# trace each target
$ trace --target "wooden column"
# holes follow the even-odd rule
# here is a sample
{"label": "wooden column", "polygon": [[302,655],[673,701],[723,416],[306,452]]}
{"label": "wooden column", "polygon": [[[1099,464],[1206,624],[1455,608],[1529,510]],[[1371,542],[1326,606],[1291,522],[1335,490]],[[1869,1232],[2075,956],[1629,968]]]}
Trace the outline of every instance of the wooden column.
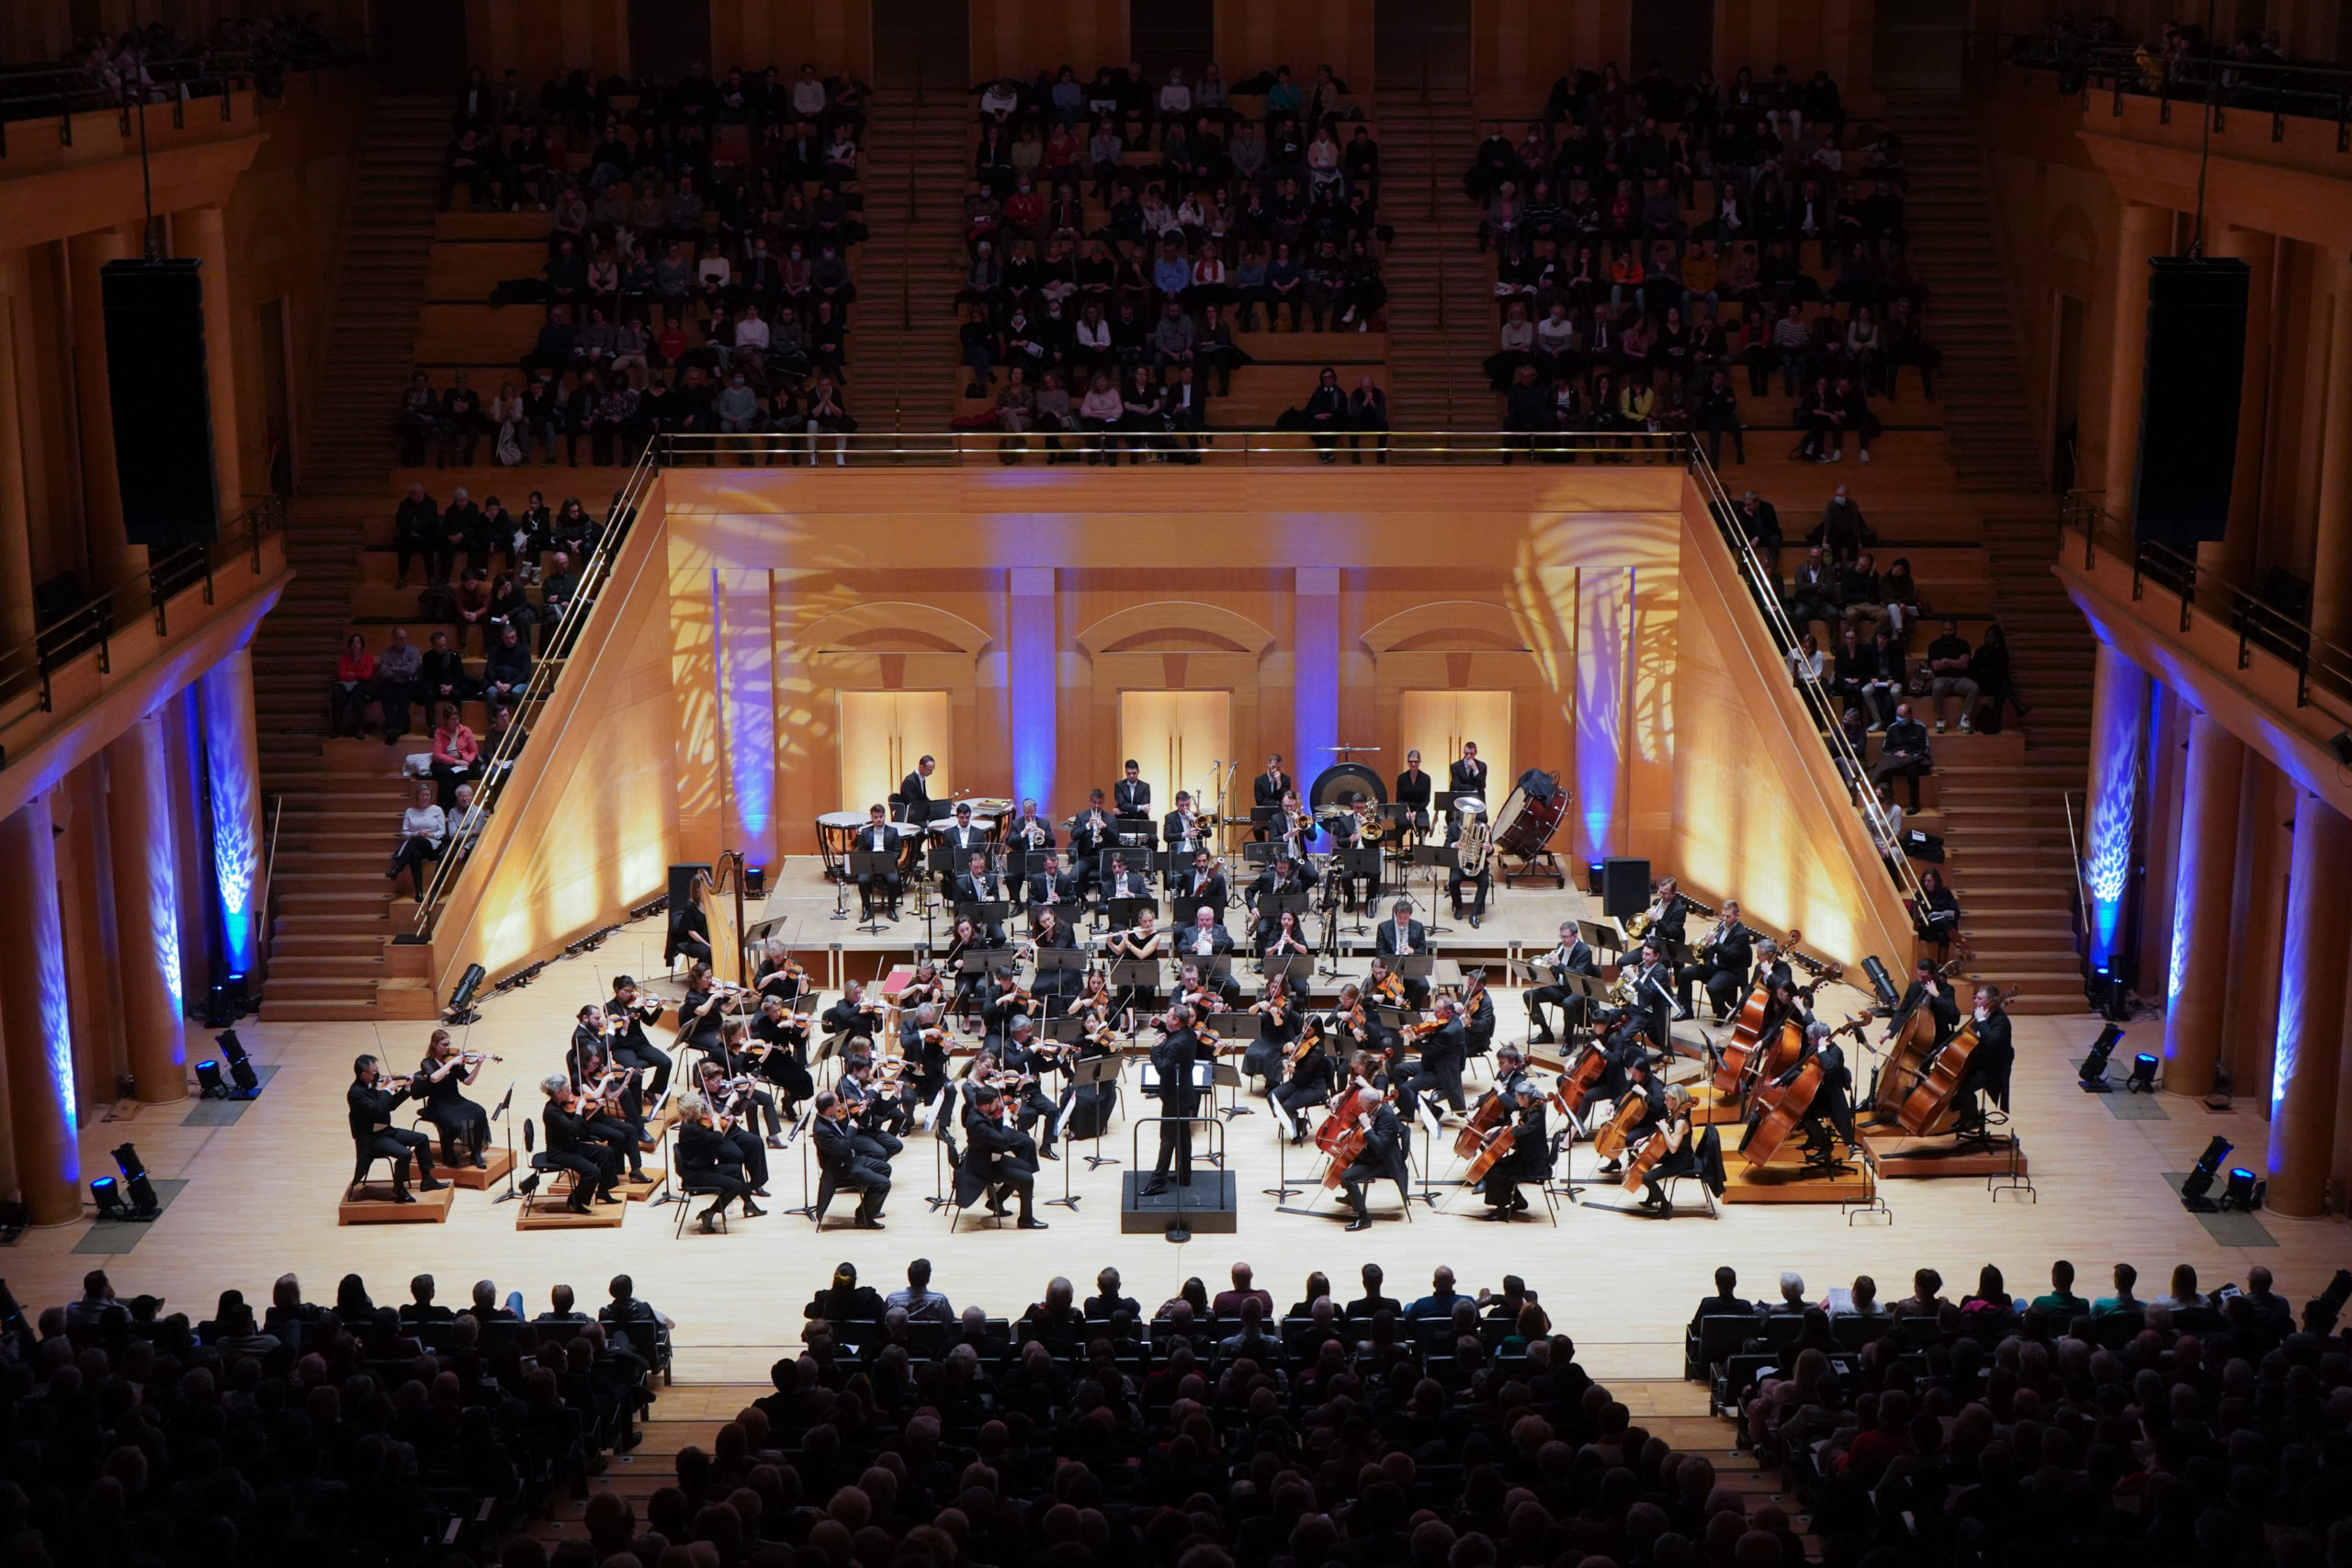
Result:
{"label": "wooden column", "polygon": [[17,1183],[33,1224],[67,1224],[82,1215],[74,1060],[51,817],[46,797],[37,797],[0,822],[0,861],[10,872],[0,883],[0,1032],[4,1032]]}
{"label": "wooden column", "polygon": [[2352,825],[2318,795],[2299,790],[2280,976],[2271,1098],[2268,1207],[2284,1215],[2308,1217],[2322,1213],[2332,1161],[2342,1037],[2348,938],[2352,938]]}
{"label": "wooden column", "polygon": [[2165,1045],[2165,1087],[2173,1093],[2201,1097],[2212,1091],[2222,1029],[2230,956],[2232,899],[2245,745],[2207,714],[2190,716],[2173,908]]}
{"label": "wooden column", "polygon": [[187,1096],[179,930],[177,855],[162,716],[152,713],[132,725],[107,746],[107,826],[118,942],[117,976],[129,1063],[137,1099],[147,1103],[169,1102]]}

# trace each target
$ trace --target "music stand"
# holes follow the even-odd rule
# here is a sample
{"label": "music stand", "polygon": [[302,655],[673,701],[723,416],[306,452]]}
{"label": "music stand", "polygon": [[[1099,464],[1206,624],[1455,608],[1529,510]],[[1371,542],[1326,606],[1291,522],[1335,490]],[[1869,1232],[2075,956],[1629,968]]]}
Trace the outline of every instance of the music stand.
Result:
{"label": "music stand", "polygon": [[1588,945],[1599,952],[1622,952],[1625,950],[1625,939],[1622,931],[1612,925],[1579,919],[1576,922],[1579,934]]}
{"label": "music stand", "polygon": [[[1049,974],[1057,976],[1072,973],[1081,973],[1088,967],[1089,960],[1085,953],[1074,948],[1039,946],[1035,952],[1035,976],[1032,981],[1033,995]],[[1066,1009],[1069,998],[1061,990],[1058,978],[1055,989],[1039,997],[1046,1006],[1048,1018],[1056,1021],[1064,1021],[1066,1015],[1053,1011],[1057,1004]]]}
{"label": "music stand", "polygon": [[1441,867],[1449,871],[1459,867],[1457,846],[1443,844],[1423,844],[1415,847],[1411,853],[1412,863],[1430,867],[1430,889],[1428,901],[1431,918],[1428,928],[1431,932],[1451,931],[1453,928],[1436,922],[1435,916]]}
{"label": "music stand", "polygon": [[[1071,1105],[1075,1107],[1075,1091],[1084,1087],[1115,1086],[1123,1072],[1124,1057],[1116,1052],[1106,1055],[1080,1060],[1071,1065]],[[1099,1122],[1091,1141],[1095,1152],[1083,1156],[1091,1172],[1105,1165],[1122,1164],[1114,1156],[1103,1156],[1099,1154],[1100,1141],[1109,1118],[1107,1110]],[[1065,1161],[1065,1197],[1060,1202],[1076,1212],[1078,1199],[1069,1196],[1069,1171]]]}
{"label": "music stand", "polygon": [[1114,931],[1131,931],[1137,925],[1137,918],[1141,910],[1148,907],[1157,910],[1158,900],[1154,896],[1146,896],[1114,898],[1108,901],[1108,917],[1111,929]]}
{"label": "music stand", "polygon": [[1264,866],[1271,863],[1277,858],[1281,846],[1273,840],[1251,840],[1242,846],[1242,857],[1246,865]]}
{"label": "music stand", "polygon": [[[1227,1042],[1238,1041],[1246,1030],[1255,1035],[1256,1015],[1242,1012],[1222,1011],[1210,1014],[1204,1021],[1206,1026]],[[1230,1064],[1217,1059],[1215,1084],[1233,1089],[1227,1106],[1218,1112],[1229,1120],[1238,1116],[1254,1113],[1252,1108],[1239,1104],[1240,1072]]]}
{"label": "music stand", "polygon": [[1357,879],[1370,877],[1372,888],[1357,909],[1355,923],[1349,928],[1351,934],[1361,935],[1370,929],[1364,924],[1363,916],[1380,897],[1384,852],[1377,845],[1370,846],[1352,846],[1333,852],[1330,867],[1351,885]]}
{"label": "music stand", "polygon": [[1012,906],[1009,900],[992,899],[981,902],[957,902],[953,908],[958,921],[968,917],[975,921],[976,926],[1001,932],[1012,911]]}
{"label": "music stand", "polygon": [[1180,932],[1189,932],[1193,927],[1196,911],[1205,905],[1217,916],[1217,924],[1222,925],[1227,906],[1224,904],[1210,904],[1208,900],[1191,894],[1178,895],[1173,900],[1171,919],[1174,929]]}
{"label": "music stand", "polygon": [[1123,997],[1119,1010],[1124,1011],[1132,1005],[1133,993],[1140,989],[1157,994],[1161,979],[1159,959],[1121,959],[1111,962],[1107,984],[1118,987]]}
{"label": "music stand", "polygon": [[[1239,1105],[1238,1099],[1241,1076],[1237,1066],[1229,1062],[1219,1060],[1212,1063],[1211,1090],[1212,1098],[1216,1086],[1228,1089],[1228,1104],[1217,1113],[1230,1120],[1240,1115],[1254,1114],[1253,1109]],[[1204,1156],[1222,1168],[1222,1151]]]}
{"label": "music stand", "polygon": [[[852,850],[846,857],[846,868],[851,880],[863,876],[899,881],[900,862],[898,854],[889,851],[874,852]],[[858,931],[877,934],[894,921],[882,916],[878,911],[855,928]],[[894,908],[899,893],[892,890],[888,896],[890,906]]]}
{"label": "music stand", "polygon": [[1433,791],[1432,799],[1432,830],[1438,820],[1452,816],[1456,792],[1449,788]]}
{"label": "music stand", "polygon": [[1261,976],[1269,978],[1279,973],[1295,986],[1311,979],[1314,968],[1314,955],[1295,953],[1261,958],[1257,963]]}

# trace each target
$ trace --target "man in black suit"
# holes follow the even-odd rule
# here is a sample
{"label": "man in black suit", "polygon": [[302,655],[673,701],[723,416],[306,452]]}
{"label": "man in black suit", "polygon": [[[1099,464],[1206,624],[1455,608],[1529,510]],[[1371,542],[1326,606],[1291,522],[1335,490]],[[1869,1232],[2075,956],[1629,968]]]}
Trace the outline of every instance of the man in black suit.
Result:
{"label": "man in black suit", "polygon": [[942,842],[956,852],[952,863],[961,863],[965,856],[977,852],[985,853],[989,842],[987,831],[973,824],[970,805],[958,801],[954,809],[954,825],[942,834]]}
{"label": "man in black suit", "polygon": [[1024,899],[1033,910],[1040,907],[1061,908],[1072,904],[1077,898],[1077,881],[1067,872],[1061,869],[1058,855],[1048,849],[1038,871],[1028,878]]}
{"label": "man in black suit", "polygon": [[1935,1023],[1934,1043],[1940,1045],[1957,1029],[1960,1020],[1959,1007],[1951,987],[1942,979],[1933,959],[1921,959],[1915,967],[1915,977],[1906,988],[1886,1028],[1884,1038],[1892,1042],[1903,1021],[1916,1010],[1925,1006]]}
{"label": "man in black suit", "polygon": [[1137,1302],[1120,1293],[1123,1286],[1122,1277],[1116,1268],[1104,1268],[1097,1277],[1098,1293],[1085,1300],[1083,1306],[1085,1318],[1091,1321],[1107,1321],[1122,1311],[1126,1313],[1131,1320],[1140,1320],[1140,1309]]}
{"label": "man in black suit", "polygon": [[396,1089],[378,1088],[381,1076],[377,1057],[362,1054],[354,1063],[355,1078],[347,1090],[348,1124],[356,1150],[368,1156],[382,1156],[390,1162],[394,1202],[410,1203],[417,1201],[407,1186],[407,1163],[413,1156],[424,1190],[437,1190],[445,1184],[433,1176],[430,1136],[390,1124],[390,1114],[403,1101],[420,1094],[411,1078],[395,1079]]}
{"label": "man in black suit", "polygon": [[1171,1158],[1175,1164],[1177,1184],[1191,1185],[1192,1121],[1197,1108],[1198,1093],[1193,1070],[1199,1046],[1191,1009],[1179,1003],[1165,1014],[1162,1037],[1150,1050],[1150,1060],[1158,1079],[1156,1093],[1160,1102],[1159,1144],[1154,1172],[1143,1194],[1154,1195],[1166,1190]]}
{"label": "man in black suit", "polygon": [[716,1221],[730,1202],[740,1201],[745,1218],[757,1217],[764,1213],[752,1201],[752,1183],[744,1178],[741,1152],[717,1122],[707,1103],[698,1096],[687,1098],[682,1107],[677,1139],[677,1159],[682,1179],[691,1179],[694,1190],[714,1193],[716,1198],[699,1215],[699,1226],[706,1234],[716,1233]]}
{"label": "man in black suit", "polygon": [[1415,1094],[1441,1097],[1459,1114],[1466,1108],[1461,1077],[1466,1061],[1467,1043],[1465,1027],[1452,997],[1439,997],[1433,1004],[1438,1028],[1421,1037],[1419,1057],[1411,1081]]}
{"label": "man in black suit", "polygon": [[1366,1263],[1362,1269],[1362,1279],[1365,1292],[1363,1296],[1348,1303],[1345,1315],[1350,1318],[1371,1318],[1382,1311],[1387,1311],[1395,1317],[1402,1319],[1407,1304],[1396,1298],[1390,1298],[1382,1293],[1385,1271],[1377,1263]]}
{"label": "man in black suit", "polygon": [[1217,919],[1216,909],[1205,902],[1196,908],[1193,921],[1174,934],[1173,953],[1188,961],[1200,960],[1205,971],[1206,961],[1232,953],[1234,945],[1232,937]]}
{"label": "man in black suit", "polygon": [[1051,822],[1039,815],[1036,800],[1025,797],[1022,802],[1020,812],[1006,829],[1004,836],[1007,841],[1024,852],[1036,852],[1054,848],[1058,841]]}
{"label": "man in black suit", "polygon": [[651,1043],[645,1032],[644,1024],[658,1022],[664,1009],[659,1000],[640,999],[634,978],[624,974],[614,978],[612,998],[605,1006],[610,1056],[619,1064],[650,1072],[652,1077],[646,1092],[657,1103],[667,1088],[673,1064],[672,1056]]}
{"label": "man in black suit", "polygon": [[857,1147],[848,1104],[829,1089],[816,1096],[815,1147],[820,1168],[837,1189],[859,1191],[862,1198],[854,1222],[856,1229],[881,1230],[880,1215],[891,1187],[891,1174],[888,1161],[875,1158]]}
{"label": "man in black suit", "polygon": [[1562,1010],[1562,1035],[1573,1039],[1575,1031],[1583,1023],[1589,1004],[1583,997],[1570,994],[1564,982],[1566,976],[1598,976],[1600,968],[1592,948],[1583,941],[1575,921],[1564,921],[1558,928],[1559,944],[1539,964],[1552,972],[1553,984],[1528,988],[1523,997],[1531,1025],[1530,1043],[1551,1043],[1555,1039],[1542,1009],[1555,1005]]}
{"label": "man in black suit", "polygon": [[1046,1133],[1034,1158],[1051,1160],[1059,1157],[1054,1153],[1056,1102],[1043,1089],[1046,1077],[1062,1066],[1057,1056],[1049,1056],[1040,1050],[1034,1022],[1027,1013],[1015,1013],[1006,1019],[1002,1035],[985,1041],[984,1049],[994,1057],[1001,1075],[1025,1075],[1036,1081],[1015,1092],[1009,1077],[1001,1077],[996,1085],[1000,1094],[1015,1100],[1020,1129],[1035,1136],[1034,1129],[1042,1122]]}
{"label": "man in black suit", "polygon": [[1194,849],[1190,868],[1176,874],[1171,888],[1171,898],[1193,897],[1221,913],[1228,904],[1228,893],[1226,878],[1217,869],[1206,847]]}
{"label": "man in black suit", "polygon": [[548,1163],[572,1174],[573,1179],[568,1205],[574,1213],[587,1213],[593,1201],[619,1203],[615,1192],[620,1171],[620,1150],[591,1131],[569,1078],[558,1073],[541,1080],[547,1100],[542,1118]]}
{"label": "man in black suit", "polygon": [[1980,985],[1975,991],[1972,1014],[1977,1043],[1956,1093],[1955,1102],[1961,1109],[1962,1135],[1983,1135],[1985,1115],[1974,1100],[1981,1094],[1985,1101],[2006,1111],[2009,1107],[2011,1077],[2015,1056],[2011,1023],[1998,986]]}
{"label": "man in black suit", "polygon": [[1358,1114],[1366,1122],[1366,1144],[1344,1170],[1341,1180],[1345,1202],[1356,1215],[1345,1228],[1351,1233],[1369,1229],[1373,1222],[1365,1200],[1365,1187],[1383,1179],[1395,1182],[1404,1204],[1410,1205],[1405,1126],[1393,1102],[1369,1089],[1357,1091]]}
{"label": "man in black suit", "polygon": [[1103,793],[1098,788],[1090,792],[1088,807],[1073,820],[1070,840],[1071,861],[1081,897],[1100,885],[1102,878],[1100,853],[1116,841],[1116,833],[1105,807]]}
{"label": "man in black suit", "polygon": [[1711,1000],[1714,1021],[1720,1024],[1737,1004],[1753,960],[1752,937],[1740,923],[1740,908],[1736,900],[1724,900],[1716,927],[1695,951],[1692,963],[1679,966],[1676,975],[1677,1019],[1690,1018],[1692,982],[1702,982]]}
{"label": "man in black suit", "polygon": [[[1392,919],[1378,926],[1375,950],[1380,955],[1392,957],[1430,953],[1429,934],[1425,924],[1411,918],[1411,902],[1400,898],[1392,905]],[[1411,1005],[1418,1009],[1427,1006],[1430,987],[1425,976],[1402,976]]]}
{"label": "man in black suit", "polygon": [[[852,850],[862,852],[889,854],[895,857],[902,848],[899,831],[888,824],[884,806],[875,805],[869,808],[869,819],[853,840]],[[870,920],[875,917],[877,897],[895,913],[902,879],[894,872],[878,874],[864,871],[857,875],[863,917]]]}
{"label": "man in black suit", "polygon": [[1426,835],[1430,829],[1430,807],[1432,800],[1433,780],[1422,768],[1421,753],[1416,749],[1408,750],[1405,770],[1396,776],[1394,792],[1395,801],[1409,809],[1411,828],[1416,833]]}
{"label": "man in black suit", "polygon": [[[1001,880],[990,871],[985,851],[969,853],[964,869],[956,876],[952,891],[952,901],[958,907],[1002,901],[1005,896]],[[991,921],[986,924],[987,936],[991,944],[1001,944],[1005,937],[1001,923]]]}
{"label": "man in black suit", "polygon": [[1294,862],[1287,854],[1279,856],[1261,872],[1248,890],[1247,900],[1250,908],[1258,913],[1261,919],[1268,919],[1267,912],[1260,908],[1261,900],[1273,897],[1295,895],[1306,891]]}
{"label": "man in black suit", "polygon": [[1265,813],[1279,809],[1284,797],[1295,786],[1293,778],[1283,770],[1281,754],[1275,753],[1269,756],[1266,770],[1253,780],[1252,792],[1253,807],[1259,809],[1253,815],[1253,838],[1261,842],[1271,835]]}
{"label": "man in black suit", "polygon": [[1125,853],[1114,851],[1112,854],[1109,873],[1102,880],[1102,894],[1106,900],[1152,898],[1150,885],[1142,873],[1129,869]]}
{"label": "man in black suit", "polygon": [[1019,1206],[1018,1228],[1027,1230],[1047,1229],[1046,1224],[1033,1217],[1032,1207],[1037,1148],[1028,1134],[1006,1122],[1001,1094],[991,1087],[982,1087],[975,1097],[972,1118],[965,1124],[968,1140],[956,1170],[956,1196],[960,1205],[967,1207],[985,1197],[989,1212],[1001,1215],[1008,1192],[1017,1195]]}
{"label": "man in black suit", "polygon": [[1114,784],[1113,803],[1116,815],[1125,818],[1148,818],[1150,814],[1151,786],[1140,778],[1138,763],[1132,758],[1124,762],[1124,777]]}
{"label": "man in black suit", "polygon": [[1476,742],[1464,741],[1461,756],[1449,766],[1449,789],[1457,795],[1468,795],[1487,801],[1487,765],[1478,759]]}
{"label": "man in black suit", "polygon": [[916,769],[906,775],[901,784],[899,821],[919,827],[928,822],[930,816],[929,779],[936,770],[935,758],[926,753],[920,758]]}
{"label": "man in black suit", "polygon": [[1189,860],[1193,852],[1201,844],[1201,836],[1196,830],[1193,799],[1189,791],[1180,790],[1176,795],[1173,808],[1162,820],[1161,837],[1173,863],[1178,859]]}

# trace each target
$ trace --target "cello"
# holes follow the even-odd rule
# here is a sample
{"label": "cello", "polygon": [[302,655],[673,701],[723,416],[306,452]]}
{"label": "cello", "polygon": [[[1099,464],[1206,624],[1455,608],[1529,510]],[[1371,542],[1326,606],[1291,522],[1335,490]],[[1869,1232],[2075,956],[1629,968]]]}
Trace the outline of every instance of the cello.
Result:
{"label": "cello", "polygon": [[[1946,1043],[1928,1058],[1904,1096],[1896,1116],[1896,1124],[1905,1134],[1924,1137],[1948,1131],[1957,1117],[1959,1086],[1965,1077],[1979,1039],[1973,1011]],[[2012,987],[2001,995],[2003,1009],[2018,995],[2020,987]]]}
{"label": "cello", "polygon": [[[1764,1032],[1771,999],[1769,980],[1759,980],[1753,986],[1734,1024],[1731,1039],[1721,1052],[1718,1069],[1711,1082],[1715,1092],[1725,1095],[1740,1092],[1743,1076],[1750,1070],[1752,1055]],[[1801,929],[1792,929],[1783,948],[1792,952],[1804,937]]]}
{"label": "cello", "polygon": [[1573,1065],[1558,1076],[1554,1092],[1549,1098],[1550,1104],[1572,1123],[1577,1109],[1598,1086],[1609,1065],[1607,1054],[1599,1045],[1589,1043],[1584,1045]]}
{"label": "cello", "polygon": [[1824,1073],[1818,1056],[1808,1057],[1792,1079],[1786,1085],[1772,1085],[1760,1090],[1758,1100],[1764,1111],[1742,1151],[1751,1169],[1761,1167],[1770,1161],[1790,1134],[1802,1122],[1821,1083]]}
{"label": "cello", "polygon": [[[1892,1122],[1898,1119],[1903,1102],[1936,1048],[1937,1023],[1924,998],[1894,1021],[1888,1038],[1888,1053],[1880,1065],[1870,1112],[1878,1121]],[[1967,961],[1962,957],[1955,957],[1937,968],[1938,981],[1948,983]]]}
{"label": "cello", "polygon": [[1596,1154],[1604,1160],[1618,1158],[1622,1156],[1634,1129],[1638,1126],[1646,1110],[1646,1098],[1636,1090],[1629,1090],[1615,1105],[1609,1119],[1593,1131],[1593,1146]]}
{"label": "cello", "polygon": [[1468,1158],[1476,1153],[1488,1134],[1505,1120],[1509,1108],[1500,1090],[1491,1089],[1473,1110],[1456,1136],[1455,1149],[1458,1156]]}
{"label": "cello", "polygon": [[1515,1145],[1517,1129],[1515,1124],[1506,1123],[1496,1130],[1472,1159],[1462,1179],[1464,1186],[1474,1186],[1487,1176],[1498,1163],[1510,1153]]}

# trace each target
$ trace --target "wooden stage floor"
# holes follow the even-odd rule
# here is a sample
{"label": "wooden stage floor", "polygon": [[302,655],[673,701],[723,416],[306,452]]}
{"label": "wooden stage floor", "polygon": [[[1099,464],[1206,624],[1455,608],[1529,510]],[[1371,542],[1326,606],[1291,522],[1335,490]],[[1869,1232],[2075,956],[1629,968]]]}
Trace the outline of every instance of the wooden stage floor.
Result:
{"label": "wooden stage floor", "polygon": [[[132,1239],[83,1222],[31,1232],[0,1257],[0,1271],[28,1311],[71,1299],[85,1269],[106,1267],[124,1296],[147,1291],[199,1317],[225,1287],[265,1301],[274,1276],[292,1269],[312,1299],[330,1299],[341,1272],[360,1272],[379,1301],[400,1299],[413,1272],[435,1273],[443,1301],[460,1302],[483,1276],[543,1309],[550,1284],[569,1281],[592,1303],[615,1271],[633,1272],[641,1293],[676,1318],[681,1378],[755,1380],[797,1336],[801,1305],[844,1258],[887,1292],[916,1255],[934,1260],[935,1284],[956,1302],[1014,1314],[1057,1273],[1085,1282],[1106,1263],[1122,1269],[1129,1293],[1154,1304],[1195,1273],[1217,1289],[1234,1261],[1246,1258],[1284,1305],[1317,1267],[1351,1291],[1361,1263],[1381,1262],[1393,1295],[1417,1295],[1435,1264],[1453,1264],[1470,1286],[1521,1272],[1595,1366],[1621,1377],[1675,1377],[1681,1324],[1719,1263],[1734,1264],[1748,1294],[1772,1296],[1782,1269],[1800,1271],[1813,1293],[1869,1271],[1893,1297],[1921,1265],[1940,1269],[1956,1300],[1984,1261],[2001,1265],[2013,1290],[2039,1289],[2052,1258],[2073,1258],[2087,1290],[2124,1259],[2155,1280],[2184,1260],[2210,1280],[2241,1280],[2250,1263],[2267,1263],[2298,1303],[2352,1258],[2352,1234],[2336,1222],[2258,1216],[2259,1230],[2224,1241],[2180,1206],[2168,1184],[2219,1132],[2257,1167],[2267,1129],[2249,1107],[2218,1114],[2179,1097],[2089,1097],[2075,1087],[2075,1064],[2100,1024],[2086,1016],[2018,1019],[2017,1119],[2039,1198],[1994,1197],[1982,1175],[1883,1182],[1884,1219],[1816,1202],[1685,1203],[1661,1223],[1614,1185],[1588,1187],[1557,1215],[1498,1228],[1466,1190],[1400,1221],[1394,1189],[1374,1190],[1375,1227],[1350,1235],[1328,1198],[1305,1213],[1276,1211],[1276,1121],[1263,1102],[1227,1126],[1227,1144],[1240,1198],[1238,1232],[1175,1246],[1157,1235],[1120,1234],[1117,1184],[1135,1158],[1124,1116],[1101,1150],[1127,1163],[1090,1172],[1082,1161],[1046,1165],[1037,1196],[1059,1196],[1067,1175],[1079,1209],[1038,1206],[1051,1230],[1026,1234],[931,1213],[935,1154],[927,1135],[910,1139],[880,1234],[848,1230],[846,1202],[820,1237],[783,1211],[804,1201],[799,1148],[775,1157],[771,1213],[719,1235],[672,1235],[677,1210],[634,1201],[613,1228],[518,1232],[517,1210],[488,1191],[457,1190],[446,1223],[338,1226],[337,1201],[352,1166],[343,1099],[355,1055],[368,1051],[404,1072],[419,1058],[430,1026],[336,1021],[239,1027],[257,1065],[277,1068],[262,1097],[230,1125],[187,1104],[141,1107],[85,1125],[80,1142],[84,1179],[112,1168],[107,1149],[130,1139],[156,1179],[184,1181],[160,1220]],[[490,998],[468,1043],[503,1055],[475,1091],[488,1108],[513,1085],[516,1116],[537,1114],[537,1079],[560,1068],[572,1015],[618,970],[659,974],[660,929],[652,919],[628,927],[594,953],[551,964],[531,986]],[[1546,943],[1567,896],[1507,895],[1487,931]],[[1515,992],[1498,996],[1503,1042],[1522,1038],[1525,1014]],[[2159,1025],[2141,1022],[2118,1057],[2154,1041]],[[1310,1148],[1287,1156],[1293,1184],[1308,1175]],[[190,1029],[191,1061],[213,1050],[209,1035]],[[1861,996],[1840,989],[1823,1009],[1860,1008]],[[1593,1156],[1580,1145],[1573,1169],[1587,1175]]]}

